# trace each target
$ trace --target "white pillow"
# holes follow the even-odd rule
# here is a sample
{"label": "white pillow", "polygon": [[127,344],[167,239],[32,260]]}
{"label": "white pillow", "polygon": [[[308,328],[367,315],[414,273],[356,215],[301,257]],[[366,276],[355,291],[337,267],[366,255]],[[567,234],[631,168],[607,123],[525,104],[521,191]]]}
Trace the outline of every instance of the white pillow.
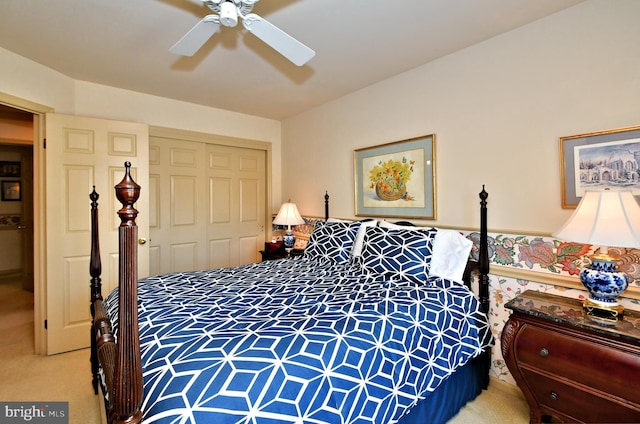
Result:
{"label": "white pillow", "polygon": [[445,229],[438,229],[433,242],[433,250],[429,273],[429,277],[439,277],[463,284],[463,274],[473,245],[472,241],[461,235],[458,231]]}
{"label": "white pillow", "polygon": [[[361,256],[363,245],[365,232],[367,227],[375,227],[379,223],[375,220],[368,220],[366,221],[361,221],[360,220],[361,224],[357,232],[351,254],[352,258]],[[353,222],[355,221],[343,220],[335,218],[328,218],[327,222]]]}
{"label": "white pillow", "polygon": [[389,222],[385,220],[383,220],[379,222],[379,226],[383,228],[393,229],[410,230],[420,230],[424,231],[430,229],[425,227],[412,226],[408,226],[400,225]]}
{"label": "white pillow", "polygon": [[365,232],[367,227],[376,227],[378,223],[376,220],[371,220],[367,221],[362,221],[357,233],[352,252],[352,257],[357,257],[361,256],[362,251],[364,242]]}

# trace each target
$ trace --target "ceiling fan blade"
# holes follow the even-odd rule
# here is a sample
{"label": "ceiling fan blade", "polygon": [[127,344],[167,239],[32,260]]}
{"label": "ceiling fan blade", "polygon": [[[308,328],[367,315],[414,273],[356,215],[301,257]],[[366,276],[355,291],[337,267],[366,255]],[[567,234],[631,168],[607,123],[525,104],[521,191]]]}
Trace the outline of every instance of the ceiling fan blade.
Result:
{"label": "ceiling fan blade", "polygon": [[220,25],[219,16],[211,14],[206,16],[201,20],[176,43],[170,48],[170,53],[186,56],[193,56],[205,43],[212,35],[218,31]]}
{"label": "ceiling fan blade", "polygon": [[316,55],[314,51],[256,14],[248,14],[242,18],[244,27],[296,65],[300,67]]}

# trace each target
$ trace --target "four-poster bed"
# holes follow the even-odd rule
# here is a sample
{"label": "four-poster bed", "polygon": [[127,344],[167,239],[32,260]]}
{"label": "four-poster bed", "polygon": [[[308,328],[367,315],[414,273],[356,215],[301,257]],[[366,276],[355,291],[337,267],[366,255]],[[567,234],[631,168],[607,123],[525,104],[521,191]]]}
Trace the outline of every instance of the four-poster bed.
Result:
{"label": "four-poster bed", "polygon": [[[114,188],[121,203],[119,237],[119,288],[103,299],[100,281],[101,270],[97,229],[97,192],[91,194],[92,239],[91,254],[91,358],[94,391],[103,388],[108,422],[166,422],[267,423],[444,422],[488,385],[492,338],[488,323],[489,293],[486,206],[487,193],[482,189],[480,243],[469,259],[470,247],[457,270],[461,278],[430,274],[431,257],[441,255],[443,241],[434,242],[445,230],[376,225],[377,222],[330,222],[326,195],[325,220],[317,222],[305,253],[299,257],[223,269],[161,275],[137,281],[137,211],[133,208],[141,188],[132,180],[128,161],[123,180]],[[471,289],[471,272],[478,271],[476,296]]]}

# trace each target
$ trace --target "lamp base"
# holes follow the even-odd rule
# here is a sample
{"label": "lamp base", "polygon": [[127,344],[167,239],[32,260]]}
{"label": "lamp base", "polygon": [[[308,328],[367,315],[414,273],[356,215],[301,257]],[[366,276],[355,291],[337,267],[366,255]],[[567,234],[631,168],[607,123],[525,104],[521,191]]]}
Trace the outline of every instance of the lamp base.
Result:
{"label": "lamp base", "polygon": [[615,324],[618,320],[623,318],[624,310],[624,306],[616,303],[615,305],[609,304],[604,304],[593,299],[585,299],[583,302],[583,308],[589,318],[595,321],[606,324]]}
{"label": "lamp base", "polygon": [[284,246],[288,257],[295,244],[295,237],[292,231],[293,230],[287,229],[283,238]]}
{"label": "lamp base", "polygon": [[628,286],[628,276],[623,272],[617,270],[616,258],[606,255],[595,255],[591,257],[592,261],[591,267],[583,269],[580,274],[581,282],[590,294],[589,299],[585,300],[583,306],[589,316],[616,321],[623,316],[624,307],[618,303],[616,299],[625,291]]}

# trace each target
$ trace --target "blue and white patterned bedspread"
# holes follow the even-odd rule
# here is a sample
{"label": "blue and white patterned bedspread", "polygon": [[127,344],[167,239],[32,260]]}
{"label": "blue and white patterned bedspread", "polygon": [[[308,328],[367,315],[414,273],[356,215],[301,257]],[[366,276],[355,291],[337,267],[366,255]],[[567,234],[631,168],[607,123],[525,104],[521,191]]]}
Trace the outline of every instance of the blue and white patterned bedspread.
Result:
{"label": "blue and white patterned bedspread", "polygon": [[[456,284],[446,289],[402,281],[389,281],[380,276],[365,276],[349,266],[321,264],[302,257],[288,260],[273,261],[226,269],[163,275],[142,280],[139,285],[139,318],[145,397],[143,405],[144,422],[189,423],[393,423],[458,367],[478,354],[493,341],[485,315],[479,311],[479,303],[469,290]],[[106,299],[107,312],[117,327],[117,289]]]}

